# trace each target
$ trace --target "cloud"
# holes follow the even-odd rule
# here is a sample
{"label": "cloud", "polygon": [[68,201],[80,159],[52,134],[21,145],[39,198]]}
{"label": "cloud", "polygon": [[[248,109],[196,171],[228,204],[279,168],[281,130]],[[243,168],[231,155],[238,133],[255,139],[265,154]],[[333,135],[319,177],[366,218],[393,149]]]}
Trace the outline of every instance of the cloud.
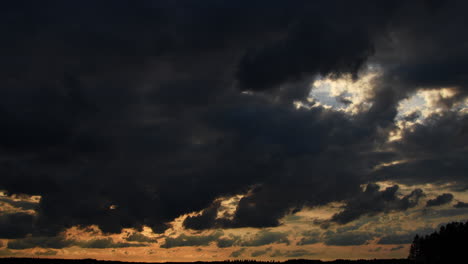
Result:
{"label": "cloud", "polygon": [[380,239],[378,243],[381,244],[407,244],[411,243],[414,237],[414,234],[403,234],[399,235],[391,235],[385,236]]}
{"label": "cloud", "polygon": [[[369,185],[366,193],[360,190],[360,185],[379,180],[392,180],[409,184],[454,182],[466,187],[467,116],[457,107],[467,96],[467,55],[464,32],[466,3],[459,1],[443,3],[394,1],[388,3],[333,1],[204,1],[203,5],[182,1],[142,1],[137,3],[117,2],[112,5],[85,0],[78,3],[25,1],[10,4],[0,12],[3,41],[0,46],[5,55],[0,63],[0,122],[5,129],[0,131],[0,188],[12,194],[41,195],[38,206],[22,203],[14,206],[35,210],[36,215],[16,214],[0,215],[0,238],[51,237],[71,227],[97,225],[105,234],[120,233],[125,227],[141,230],[145,225],[162,234],[178,216],[201,211],[200,215],[188,217],[183,224],[193,230],[250,227],[262,228],[280,226],[282,218],[302,209],[339,201],[348,202],[343,212],[335,215],[333,221],[344,224],[362,216],[405,210],[414,206],[423,193],[416,191],[400,198],[394,186],[381,191]],[[307,101],[311,82],[317,77],[358,79],[366,66],[375,66],[381,73],[372,83],[365,97],[370,108],[354,116]],[[400,101],[421,89],[439,89],[452,87],[457,93],[436,102],[447,107],[410,128],[401,128],[401,140],[388,143],[388,133],[398,128],[395,122]],[[217,219],[217,198],[244,194],[230,219]],[[200,240],[187,236],[166,239],[165,246],[215,243],[224,246],[238,243],[208,236]],[[397,159],[406,162],[372,169]],[[92,243],[115,246],[115,242],[104,240]],[[300,101],[306,107],[294,108],[292,101]],[[279,236],[275,240],[286,242],[286,238]]]}
{"label": "cloud", "polygon": [[374,249],[370,249],[367,251],[372,252],[380,252],[382,249],[382,247],[378,247]]}
{"label": "cloud", "polygon": [[246,248],[241,248],[238,250],[234,251],[230,254],[230,258],[231,257],[237,258],[242,256],[242,255],[246,250]]}
{"label": "cloud", "polygon": [[453,206],[456,208],[468,208],[468,203],[462,202],[459,201],[458,203]]}
{"label": "cloud", "polygon": [[413,240],[415,235],[417,234],[421,236],[433,232],[433,228],[428,227],[425,227],[410,231],[408,231],[403,233],[386,235],[380,238],[380,239],[377,244],[387,245],[410,244]]}
{"label": "cloud", "polygon": [[55,256],[58,252],[59,251],[50,250],[46,250],[44,251],[38,251],[34,253],[35,255],[42,256]]}
{"label": "cloud", "polygon": [[6,248],[7,249],[0,249],[0,256],[5,257],[11,257],[17,254],[15,252],[10,250]]}
{"label": "cloud", "polygon": [[256,257],[261,256],[266,254],[272,250],[272,247],[268,247],[268,248],[262,250],[258,250],[254,251],[251,253],[251,257]]}
{"label": "cloud", "polygon": [[161,246],[161,248],[186,247],[191,246],[207,246],[212,242],[214,242],[224,235],[224,232],[220,231],[215,231],[208,235],[190,236],[191,235],[182,234],[176,237],[167,237],[164,242]]}
{"label": "cloud", "polygon": [[[338,75],[357,71],[373,52],[375,36],[383,27],[393,8],[363,5],[351,12],[353,19],[342,13],[342,3],[317,2],[275,3],[260,0],[221,4],[211,0],[202,5],[164,1],[135,3],[130,7],[122,3],[114,4],[110,13],[107,5],[88,1],[77,3],[12,4],[9,12],[1,15],[8,21],[1,49],[11,54],[0,65],[4,73],[0,81],[3,90],[0,102],[0,120],[9,130],[2,131],[0,145],[8,159],[2,160],[0,168],[3,177],[0,187],[10,192],[42,195],[37,214],[43,226],[36,228],[38,233],[58,233],[73,225],[97,225],[106,233],[118,233],[124,228],[138,228],[146,224],[158,233],[168,228],[167,223],[181,215],[205,209],[218,197],[244,192],[253,185],[263,184],[262,190],[242,200],[232,222],[219,225],[235,227],[250,226],[259,227],[274,226],[293,207],[301,207],[304,203],[321,204],[335,198],[318,193],[343,193],[342,198],[353,191],[329,184],[328,178],[346,178],[356,190],[360,182],[354,176],[355,167],[341,170],[318,160],[320,152],[327,150],[326,157],[334,156],[341,149],[342,160],[353,144],[364,140],[371,132],[361,131],[342,115],[319,109],[310,112],[293,110],[291,106],[275,103],[276,94],[286,103],[307,96],[308,87],[303,83],[318,73]],[[187,221],[187,226],[196,229],[209,229],[214,225],[211,214],[195,223],[195,218]],[[267,196],[275,195],[282,190],[288,190],[287,199],[266,205]],[[278,188],[278,179],[286,173],[292,173],[294,179],[287,188]],[[242,95],[237,88],[270,91],[269,95]],[[314,178],[303,184],[313,166],[322,163]],[[330,17],[346,22],[344,27],[330,23]],[[315,10],[330,9],[326,18]],[[19,31],[38,33],[20,37]],[[243,10],[242,21],[233,10]],[[322,192],[317,186],[331,186]],[[30,17],[29,21],[21,21],[18,17]],[[349,46],[337,45],[345,39]],[[179,9],[188,20],[176,14]],[[333,177],[323,176],[327,170]]]}
{"label": "cloud", "polygon": [[0,215],[0,238],[5,238],[9,239],[20,238],[24,237],[30,233],[34,231],[35,222],[35,218],[32,214],[21,213],[16,213],[10,214]]}
{"label": "cloud", "polygon": [[276,250],[269,256],[272,257],[278,257],[291,258],[295,258],[307,256],[313,256],[317,253],[302,249],[298,249],[296,250],[285,250],[287,251]]}
{"label": "cloud", "polygon": [[219,248],[223,248],[230,247],[238,243],[241,239],[241,237],[239,236],[231,235],[228,237],[223,237],[218,239],[216,243]]}
{"label": "cloud", "polygon": [[149,244],[135,243],[128,243],[116,242],[111,238],[104,238],[100,239],[94,239],[82,242],[77,243],[80,247],[85,248],[94,248],[98,249],[111,248],[118,248],[139,247],[147,247],[148,245]]}
{"label": "cloud", "polygon": [[391,251],[397,251],[404,248],[404,246],[396,246],[398,247],[394,247],[389,250]]}
{"label": "cloud", "polygon": [[320,242],[320,234],[319,232],[309,231],[302,234],[304,235],[301,239],[297,244],[298,245],[305,245],[314,244]]}
{"label": "cloud", "polygon": [[354,246],[367,244],[369,240],[371,240],[374,236],[374,234],[362,232],[353,232],[337,233],[329,231],[330,232],[326,233],[325,240],[325,244],[327,245],[340,246]]}
{"label": "cloud", "polygon": [[200,214],[201,215],[193,216],[189,216],[184,220],[183,224],[185,228],[193,229],[195,230],[199,230],[208,229],[214,227],[216,224],[216,220],[220,206],[220,202],[215,202],[207,208],[204,209]]}
{"label": "cloud", "polygon": [[60,249],[68,247],[75,245],[76,241],[68,239],[64,237],[60,236],[53,237],[29,237],[21,239],[11,240],[8,243],[7,248],[12,249],[26,249],[38,247],[42,248],[55,249]]}
{"label": "cloud", "polygon": [[257,233],[250,239],[241,241],[239,245],[246,247],[254,247],[272,244],[283,243],[287,245],[291,244],[290,243],[287,233],[277,232],[266,230],[262,230]]}
{"label": "cloud", "polygon": [[344,210],[334,215],[331,219],[331,221],[343,224],[353,221],[364,215],[373,215],[384,212],[399,211],[404,211],[417,205],[419,200],[424,194],[421,189],[416,189],[409,194],[399,198],[397,192],[400,186],[396,185],[389,187],[380,192],[380,186],[376,184],[368,184],[365,190],[358,195],[349,200],[344,208]]}
{"label": "cloud", "polygon": [[427,183],[439,184],[442,182],[447,182],[458,183],[454,185],[462,189],[467,185],[463,172],[467,168],[462,158],[467,154],[464,146],[468,145],[465,134],[468,121],[468,117],[455,111],[449,111],[438,114],[433,114],[426,118],[423,124],[416,124],[409,129],[403,130],[401,139],[392,143],[390,147],[395,150],[395,160],[402,160],[407,161],[395,165],[384,167],[374,172],[373,176],[379,179],[392,179],[410,185],[414,184]]}
{"label": "cloud", "polygon": [[156,239],[154,238],[148,237],[140,233],[136,232],[133,233],[128,235],[125,239],[126,241],[135,242],[152,243],[156,242]]}
{"label": "cloud", "polygon": [[24,210],[35,210],[37,209],[39,205],[38,202],[34,202],[21,200],[17,201],[9,198],[7,197],[0,197],[0,202],[6,203],[9,204],[14,207],[17,208]]}
{"label": "cloud", "polygon": [[428,200],[426,204],[427,208],[428,207],[443,205],[449,203],[453,200],[453,195],[449,193],[445,193],[438,196],[434,199]]}

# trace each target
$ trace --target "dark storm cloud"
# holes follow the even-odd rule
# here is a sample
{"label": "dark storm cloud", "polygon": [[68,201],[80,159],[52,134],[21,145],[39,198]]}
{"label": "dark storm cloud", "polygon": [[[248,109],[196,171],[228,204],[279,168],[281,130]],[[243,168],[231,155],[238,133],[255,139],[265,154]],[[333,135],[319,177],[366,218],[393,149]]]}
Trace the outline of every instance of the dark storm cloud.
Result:
{"label": "dark storm cloud", "polygon": [[[239,227],[250,226],[259,227],[278,226],[280,219],[295,208],[299,209],[304,205],[316,205],[347,197],[350,194],[359,191],[357,171],[365,170],[366,165],[360,162],[351,162],[350,156],[355,155],[354,148],[361,148],[363,155],[369,146],[364,142],[373,132],[363,128],[357,127],[341,114],[319,108],[312,110],[298,110],[285,106],[261,106],[251,103],[239,107],[224,109],[214,117],[214,124],[219,131],[228,134],[231,138],[225,139],[228,146],[222,144],[220,148],[228,147],[235,153],[243,153],[240,157],[225,156],[227,152],[218,158],[219,164],[228,162],[225,166],[231,168],[231,172],[224,172],[233,176],[225,178],[226,183],[232,178],[238,183],[250,179],[243,179],[249,176],[255,178],[256,187],[240,200],[236,211],[232,219],[216,218],[216,211],[220,204],[214,203],[199,215],[188,217],[183,226],[194,229],[203,229],[217,227]],[[232,167],[231,159],[237,159],[244,165],[240,168]],[[343,163],[341,167],[334,166],[330,161],[331,157]],[[237,175],[229,174],[238,171]],[[335,129],[338,125],[343,129]],[[283,175],[290,175],[286,179]],[[302,127],[298,128],[299,123]]]}
{"label": "dark storm cloud", "polygon": [[[335,127],[352,125],[341,115],[321,112],[297,114],[290,108],[272,105],[270,99],[242,96],[233,87],[236,72],[248,72],[238,60],[248,51],[264,42],[266,46],[276,43],[302,41],[300,35],[328,34],[328,26],[308,28],[313,24],[303,11],[309,6],[299,2],[293,5],[260,1],[223,4],[213,1],[198,5],[183,1],[146,1],[135,3],[120,1],[110,4],[83,1],[78,4],[47,1],[41,4],[22,5],[10,3],[5,14],[5,40],[1,47],[9,54],[2,64],[2,90],[0,116],[8,130],[3,130],[0,142],[4,154],[10,158],[1,161],[0,168],[5,176],[0,185],[11,193],[41,194],[38,232],[54,233],[68,226],[97,224],[104,232],[116,233],[125,227],[141,228],[145,224],[159,232],[167,228],[166,223],[182,214],[204,209],[218,196],[244,192],[252,185],[267,182],[261,191],[243,200],[231,226],[274,226],[289,209],[302,203],[303,197],[294,197],[271,208],[264,203],[266,196],[279,191],[275,183],[280,171],[287,172],[289,164],[277,160],[289,155],[303,156],[300,161],[289,157],[288,163],[300,163],[289,190],[294,190],[305,174],[308,155],[316,155],[324,148],[317,143],[332,130],[338,131],[333,137],[342,141],[364,139],[365,133]],[[355,46],[334,57],[331,48],[319,63],[327,66],[330,74],[334,65],[340,65],[339,71],[356,70],[349,66],[362,64],[363,54],[355,64],[348,53],[368,49],[372,42],[359,39]],[[200,229],[211,227],[212,214],[197,222],[187,220],[186,224],[191,228]],[[332,31],[327,38],[333,39],[350,38],[351,28],[342,32]],[[250,217],[249,200],[258,200],[258,214]],[[293,40],[281,40],[291,27],[297,28]],[[306,66],[307,74],[314,75],[322,66]],[[307,10],[317,10],[322,6],[315,4]],[[322,138],[302,144],[317,135]],[[317,179],[309,184],[317,185],[321,180]],[[312,118],[320,121],[307,124]],[[329,47],[321,44],[316,49]],[[336,62],[325,62],[328,57]]]}
{"label": "dark storm cloud", "polygon": [[[297,81],[309,75],[319,73],[323,75],[347,73],[355,74],[373,52],[374,48],[374,37],[377,32],[383,29],[398,4],[390,4],[377,5],[369,1],[363,1],[360,6],[344,1],[339,1],[335,3],[326,3],[308,4],[311,8],[304,12],[304,17],[299,16],[295,22],[291,24],[288,33],[285,37],[254,50],[250,50],[242,59],[237,74],[241,87],[250,90],[268,90],[276,87],[280,84]],[[330,14],[321,10],[333,10]],[[335,9],[338,2],[341,9]],[[345,41],[346,45],[342,45]]]}
{"label": "dark storm cloud", "polygon": [[341,224],[345,224],[354,220],[355,220],[364,215],[375,215],[382,212],[403,211],[413,207],[417,205],[420,199],[424,194],[421,189],[416,189],[409,194],[399,198],[398,193],[399,186],[395,185],[391,187],[388,187],[384,190],[380,191],[380,186],[373,184],[368,184],[365,190],[358,195],[348,201],[343,211],[333,215],[331,221]]}
{"label": "dark storm cloud", "polygon": [[375,176],[382,180],[387,179],[394,179],[409,184],[434,182],[432,183],[455,182],[454,188],[465,188],[468,184],[466,177],[467,163],[465,162],[468,154],[466,150],[468,143],[467,139],[468,127],[468,119],[466,115],[460,114],[452,111],[448,111],[440,114],[434,114],[428,117],[424,124],[417,124],[409,130],[404,130],[401,140],[392,144],[391,147],[395,150],[396,160],[403,160],[403,163],[381,168],[375,172]]}
{"label": "dark storm cloud", "polygon": [[43,248],[47,248],[60,249],[72,246],[76,243],[76,241],[67,239],[61,236],[56,236],[54,237],[29,237],[21,239],[17,239],[9,242],[7,248],[12,249],[26,249],[38,247]]}
{"label": "dark storm cloud", "polygon": [[15,213],[11,214],[6,214],[0,215],[0,237],[2,238],[11,239],[20,238],[24,237],[34,231],[35,217],[32,215],[24,213]]}
{"label": "dark storm cloud", "polygon": [[218,211],[220,207],[220,203],[219,202],[215,202],[207,208],[206,208],[202,211],[200,215],[196,216],[189,216],[184,220],[183,224],[185,228],[196,229],[194,230],[208,229],[214,226],[216,222]]}
{"label": "dark storm cloud", "polygon": [[[174,218],[187,213],[202,211],[201,215],[188,217],[183,226],[195,230],[229,227],[266,227],[279,225],[282,217],[305,206],[323,205],[333,201],[349,201],[349,206],[339,221],[346,222],[363,215],[412,207],[418,193],[398,199],[392,189],[370,194],[381,204],[371,204],[362,211],[353,207],[353,197],[370,198],[360,192],[360,184],[371,182],[370,168],[394,158],[411,159],[403,165],[387,167],[375,172],[378,179],[402,179],[413,182],[452,179],[463,182],[466,169],[466,118],[445,114],[434,122],[404,133],[402,143],[384,155],[379,147],[387,141],[385,132],[393,128],[398,102],[420,87],[457,86],[463,99],[465,88],[465,54],[462,30],[465,26],[464,1],[453,1],[435,6],[425,1],[395,1],[391,4],[341,1],[221,1],[210,0],[197,3],[190,1],[89,1],[71,2],[23,0],[6,2],[0,12],[2,34],[0,72],[0,122],[5,129],[0,130],[0,188],[12,194],[20,193],[41,195],[36,220],[27,215],[1,216],[0,238],[23,237],[30,233],[40,236],[57,234],[66,227],[97,225],[106,233],[118,233],[124,228],[150,227],[156,232],[163,232]],[[367,62],[381,64],[383,73],[372,94],[370,110],[351,119],[343,113],[321,107],[295,110],[290,103],[308,95],[308,82],[318,74],[334,77],[349,73],[355,77]],[[245,193],[232,219],[217,219],[216,198]],[[166,247],[183,245],[180,238],[166,238]],[[447,18],[451,22],[449,30],[443,26]],[[253,94],[240,94],[240,90],[251,90]]]}
{"label": "dark storm cloud", "polygon": [[466,1],[453,1],[415,1],[406,4],[405,8],[401,9],[398,21],[394,19],[392,37],[385,40],[377,57],[388,63],[387,74],[393,78],[398,78],[401,83],[406,84],[395,88],[401,93],[406,94],[420,88],[429,88],[454,87],[460,91],[459,95],[440,103],[448,105],[467,97],[468,81],[466,77],[468,57],[468,52],[464,44],[468,37],[458,34],[463,31],[468,22],[464,15],[462,10],[467,7]]}
{"label": "dark storm cloud", "polygon": [[449,203],[453,200],[454,196],[450,193],[445,193],[436,197],[435,199],[431,199],[427,201],[426,206],[429,207],[443,205]]}

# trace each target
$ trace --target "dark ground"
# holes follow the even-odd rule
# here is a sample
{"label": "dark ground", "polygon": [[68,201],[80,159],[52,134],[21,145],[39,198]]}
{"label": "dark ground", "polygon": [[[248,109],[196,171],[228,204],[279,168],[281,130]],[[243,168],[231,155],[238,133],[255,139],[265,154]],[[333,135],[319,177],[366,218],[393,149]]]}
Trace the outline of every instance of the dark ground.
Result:
{"label": "dark ground", "polygon": [[[334,264],[349,263],[367,263],[390,264],[411,264],[415,262],[405,259],[389,259],[359,260],[343,260],[327,261],[313,260],[295,259],[293,260],[288,260],[283,262],[269,261],[271,262],[264,261],[242,260],[229,261],[217,262],[165,262],[168,264],[173,263],[177,264],[194,263],[200,264],[204,263],[215,264],[260,264],[275,263],[298,264],[305,264],[328,263]],[[75,260],[57,259],[26,258],[0,258],[0,264],[119,264],[130,263],[130,262],[108,261],[102,261],[91,259],[79,259]],[[131,262],[133,264],[138,262]]]}

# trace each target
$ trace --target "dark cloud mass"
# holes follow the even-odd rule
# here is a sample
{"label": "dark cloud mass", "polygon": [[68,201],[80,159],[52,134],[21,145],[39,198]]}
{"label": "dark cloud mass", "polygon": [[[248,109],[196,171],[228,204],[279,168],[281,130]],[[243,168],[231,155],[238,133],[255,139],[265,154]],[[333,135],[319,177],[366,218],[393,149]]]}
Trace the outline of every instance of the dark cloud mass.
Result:
{"label": "dark cloud mass", "polygon": [[453,195],[449,193],[445,193],[438,196],[434,199],[428,200],[426,205],[427,207],[443,205],[449,203],[453,200]]}
{"label": "dark cloud mass", "polygon": [[[195,230],[226,228],[279,226],[284,216],[302,209],[339,201],[345,203],[344,211],[333,216],[332,222],[343,224],[367,215],[405,210],[415,206],[423,193],[418,189],[407,195],[398,195],[398,185],[381,190],[373,182],[381,180],[393,180],[410,184],[426,182],[441,183],[450,182],[467,187],[467,115],[449,108],[468,96],[467,80],[468,58],[465,9],[466,1],[393,1],[386,3],[371,1],[267,1],[263,0],[237,1],[124,1],[42,1],[20,0],[4,2],[0,11],[0,26],[2,34],[0,72],[0,186],[6,196],[21,194],[42,196],[38,204],[6,202],[17,208],[36,210],[36,214],[0,213],[0,238],[21,240],[9,242],[8,248],[25,248],[54,242],[34,240],[55,236],[68,227],[97,225],[105,233],[119,233],[124,227],[141,231],[144,225],[159,233],[164,232],[175,218],[188,213],[201,212],[185,219],[184,227]],[[318,76],[336,78],[349,75],[356,80],[369,65],[377,65],[381,72],[368,97],[370,108],[353,116],[306,101],[311,81]],[[421,89],[436,89],[452,86],[457,96],[437,101],[444,109],[413,128],[403,131],[401,140],[388,143],[388,132],[396,128],[395,120],[399,102]],[[217,243],[220,248],[238,244],[246,247],[290,242],[285,234],[265,231],[249,241],[242,242],[215,232],[207,237],[168,237],[162,247],[195,246]],[[150,238],[130,234],[126,241],[143,243],[118,243],[108,240],[90,241],[81,247],[96,248],[142,246],[154,241]],[[243,193],[233,217],[218,217],[220,199]],[[327,244],[364,244],[369,237],[359,236],[352,240],[346,237],[330,236]],[[303,256],[309,252],[281,252],[285,256]],[[295,100],[315,107],[296,109]],[[393,166],[377,166],[395,160],[405,161]],[[434,202],[447,203],[446,196]],[[311,245],[313,239],[301,242]],[[367,183],[365,192],[359,188]]]}
{"label": "dark cloud mass", "polygon": [[60,236],[54,237],[29,237],[8,242],[7,248],[12,249],[26,249],[38,247],[44,248],[61,249],[72,245],[76,242],[74,240],[70,240]]}
{"label": "dark cloud mass", "polygon": [[154,238],[149,237],[144,235],[140,233],[135,233],[137,232],[130,234],[129,235],[129,236],[125,238],[126,241],[133,242],[140,242],[147,243],[156,242],[156,239]]}
{"label": "dark cloud mass", "polygon": [[456,208],[468,208],[468,203],[463,202],[459,202],[453,206]]}
{"label": "dark cloud mass", "polygon": [[0,237],[10,239],[21,238],[34,231],[34,223],[35,221],[34,216],[24,213],[14,213],[12,214],[8,214],[0,215]]}
{"label": "dark cloud mass", "polygon": [[399,211],[403,211],[408,209],[417,205],[419,200],[424,194],[421,189],[416,189],[409,194],[398,198],[397,192],[400,186],[395,185],[384,190],[380,192],[380,186],[373,184],[368,184],[365,190],[361,193],[348,201],[347,205],[344,208],[344,210],[334,215],[331,220],[338,223],[343,224],[347,223],[356,219],[363,215],[373,215],[384,212]]}

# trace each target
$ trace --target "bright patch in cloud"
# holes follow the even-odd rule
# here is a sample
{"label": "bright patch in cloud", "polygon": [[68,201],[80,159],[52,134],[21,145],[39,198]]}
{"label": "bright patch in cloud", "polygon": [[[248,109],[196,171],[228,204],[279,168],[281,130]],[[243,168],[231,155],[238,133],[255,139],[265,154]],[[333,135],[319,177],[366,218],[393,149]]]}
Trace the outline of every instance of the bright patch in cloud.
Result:
{"label": "bright patch in cloud", "polygon": [[349,75],[343,76],[337,79],[326,77],[317,78],[312,84],[312,89],[310,95],[310,99],[328,107],[354,115],[369,109],[372,105],[370,101],[371,97],[371,92],[373,88],[373,83],[376,78],[380,76],[380,72],[377,67],[369,66],[367,70],[359,76],[359,78],[355,80]]}

